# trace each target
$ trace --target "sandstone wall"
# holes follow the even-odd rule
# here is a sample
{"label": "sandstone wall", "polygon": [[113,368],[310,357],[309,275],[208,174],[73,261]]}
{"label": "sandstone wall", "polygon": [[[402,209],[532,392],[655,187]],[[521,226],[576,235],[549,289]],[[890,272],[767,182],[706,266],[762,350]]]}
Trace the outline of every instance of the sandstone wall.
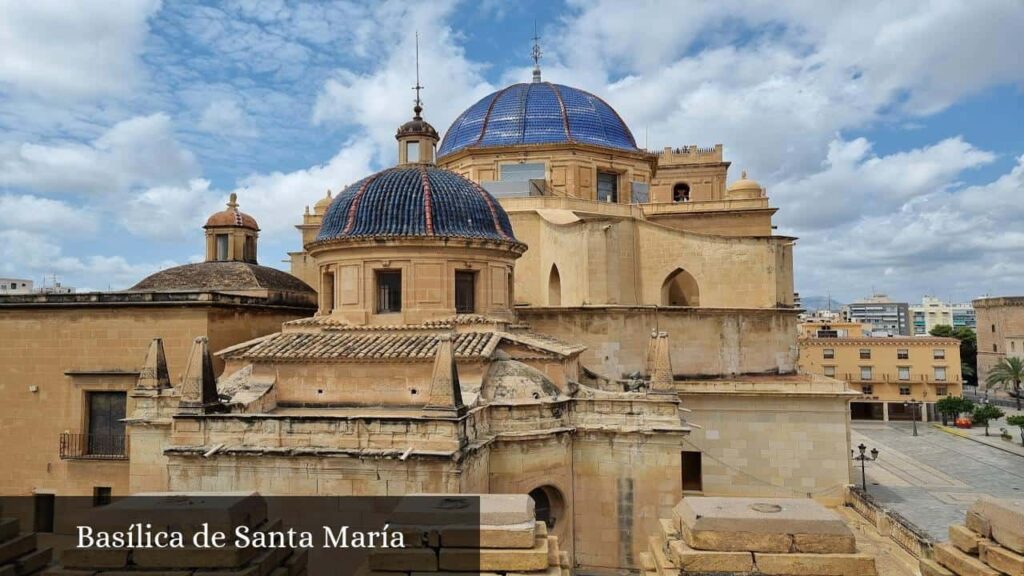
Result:
{"label": "sandstone wall", "polygon": [[1006,338],[1024,335],[1024,297],[995,297],[977,299],[972,302],[976,312],[978,348],[977,367],[977,379],[980,387],[985,387],[985,381],[990,371],[1006,354]]}

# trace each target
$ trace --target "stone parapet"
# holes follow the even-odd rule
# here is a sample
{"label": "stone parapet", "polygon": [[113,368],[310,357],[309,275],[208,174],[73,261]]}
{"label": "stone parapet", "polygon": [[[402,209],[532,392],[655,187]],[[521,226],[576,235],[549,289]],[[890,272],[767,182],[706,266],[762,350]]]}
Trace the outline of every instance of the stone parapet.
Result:
{"label": "stone parapet", "polygon": [[1024,500],[997,499],[986,497],[975,502],[966,513],[964,525],[950,525],[949,530],[949,541],[935,546],[933,559],[921,559],[920,569],[923,576],[1024,576]]}

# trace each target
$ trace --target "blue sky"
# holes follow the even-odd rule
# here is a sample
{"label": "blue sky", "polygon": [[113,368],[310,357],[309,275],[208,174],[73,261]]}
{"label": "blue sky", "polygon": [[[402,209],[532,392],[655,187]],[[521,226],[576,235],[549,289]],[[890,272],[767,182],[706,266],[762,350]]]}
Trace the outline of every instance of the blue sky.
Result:
{"label": "blue sky", "polygon": [[426,117],[442,131],[468,104],[509,83],[528,80],[530,40],[536,20],[543,38],[545,79],[583,88],[604,96],[651,147],[723,143],[737,179],[741,168],[766,185],[781,233],[797,236],[796,285],[801,294],[826,294],[847,302],[875,290],[912,301],[927,293],[961,301],[984,294],[1024,293],[1024,202],[1024,96],[1024,36],[1024,6],[1017,0],[886,2],[719,1],[715,2],[249,2],[0,2],[0,276],[34,278],[52,273],[83,289],[125,288],[153,270],[200,258],[202,221],[234,192],[261,224],[261,263],[281,267],[287,251],[298,249],[297,223],[306,204],[394,161],[393,129],[410,115],[415,30],[419,30]]}

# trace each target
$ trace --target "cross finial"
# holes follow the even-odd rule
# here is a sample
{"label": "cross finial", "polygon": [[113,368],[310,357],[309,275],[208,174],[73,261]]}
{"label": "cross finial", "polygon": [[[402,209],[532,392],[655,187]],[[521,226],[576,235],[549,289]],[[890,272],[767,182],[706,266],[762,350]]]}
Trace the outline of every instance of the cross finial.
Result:
{"label": "cross finial", "polygon": [[540,60],[542,56],[542,52],[540,46],[540,38],[537,31],[537,25],[535,20],[535,33],[533,39],[534,41],[532,51],[532,57],[534,61],[533,78],[533,82],[541,82]]}
{"label": "cross finial", "polygon": [[420,83],[419,66],[418,30],[415,37],[416,51],[416,84],[413,88],[416,93],[414,111],[414,119],[421,120],[422,104],[420,95],[420,91],[424,88]]}

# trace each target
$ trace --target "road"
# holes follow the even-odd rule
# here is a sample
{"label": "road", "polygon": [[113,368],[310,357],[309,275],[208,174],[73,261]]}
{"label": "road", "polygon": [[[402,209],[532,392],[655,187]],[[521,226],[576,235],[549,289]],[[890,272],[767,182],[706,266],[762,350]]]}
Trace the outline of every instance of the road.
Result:
{"label": "road", "polygon": [[[971,503],[982,495],[1019,498],[1024,497],[1024,457],[943,432],[928,425],[919,425],[919,437],[913,437],[910,423],[854,423],[851,443],[856,446],[862,442],[870,449],[877,448],[880,452],[878,460],[867,464],[868,491],[877,501],[907,518],[937,541],[946,541],[949,524],[964,522],[964,514]],[[860,486],[861,479],[859,463],[855,463],[854,481]]]}

